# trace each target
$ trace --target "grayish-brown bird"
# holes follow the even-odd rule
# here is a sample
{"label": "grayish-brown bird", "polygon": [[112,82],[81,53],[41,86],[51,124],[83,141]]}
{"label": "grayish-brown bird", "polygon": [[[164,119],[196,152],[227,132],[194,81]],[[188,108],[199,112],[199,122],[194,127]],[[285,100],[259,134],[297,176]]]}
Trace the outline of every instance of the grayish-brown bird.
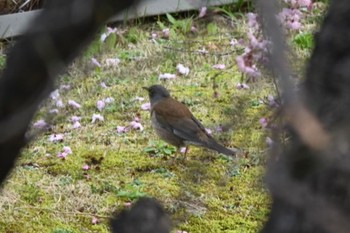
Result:
{"label": "grayish-brown bird", "polygon": [[185,156],[189,145],[194,145],[208,148],[226,155],[234,155],[235,151],[229,149],[216,142],[207,132],[203,125],[197,120],[186,106],[171,97],[169,91],[161,85],[155,85],[148,87],[142,87],[148,91],[151,104],[151,121],[153,127],[160,138],[168,143],[177,147],[178,148],[186,146]]}

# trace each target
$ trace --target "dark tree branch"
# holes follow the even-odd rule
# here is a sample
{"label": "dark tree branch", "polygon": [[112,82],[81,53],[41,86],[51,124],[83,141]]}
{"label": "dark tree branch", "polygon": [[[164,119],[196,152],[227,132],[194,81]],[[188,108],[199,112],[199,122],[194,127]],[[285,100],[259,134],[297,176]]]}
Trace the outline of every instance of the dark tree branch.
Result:
{"label": "dark tree branch", "polygon": [[26,143],[25,133],[32,118],[39,104],[49,93],[53,88],[53,82],[55,78],[79,53],[92,39],[94,34],[109,17],[132,5],[135,1],[131,0],[127,1],[103,0],[62,0],[58,1],[50,1],[47,7],[36,19],[28,31],[16,44],[11,50],[8,55],[7,64],[0,78],[0,127],[2,130],[0,137],[0,183],[4,180],[12,167],[21,149]]}

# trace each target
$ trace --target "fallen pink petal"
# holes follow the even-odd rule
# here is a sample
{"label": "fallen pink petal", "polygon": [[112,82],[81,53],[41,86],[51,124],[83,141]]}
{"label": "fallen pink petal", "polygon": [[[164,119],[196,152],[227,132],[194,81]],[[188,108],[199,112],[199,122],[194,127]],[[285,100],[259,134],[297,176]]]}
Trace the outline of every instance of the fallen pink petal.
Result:
{"label": "fallen pink petal", "polygon": [[48,125],[45,121],[41,119],[42,120],[39,120],[33,124],[33,127],[39,129],[43,129],[47,127]]}
{"label": "fallen pink petal", "polygon": [[98,67],[101,67],[101,65],[97,60],[96,58],[91,58],[91,60],[92,64],[93,64]]}
{"label": "fallen pink petal", "polygon": [[140,122],[141,121],[140,117],[136,116],[134,119],[135,122]]}
{"label": "fallen pink petal", "polygon": [[68,146],[64,146],[63,149],[64,153],[71,154],[72,154],[72,151],[70,147]]}
{"label": "fallen pink petal", "polygon": [[207,134],[211,135],[212,134],[212,130],[208,128],[205,128],[205,129],[207,133]]}
{"label": "fallen pink petal", "polygon": [[132,205],[132,203],[130,202],[125,202],[124,205],[125,207],[130,208]]}
{"label": "fallen pink petal", "polygon": [[102,115],[98,114],[93,114],[92,118],[92,122],[90,123],[94,123],[98,121],[104,121],[104,117]]}
{"label": "fallen pink petal", "polygon": [[118,58],[107,58],[105,61],[106,66],[109,67],[117,67],[120,62],[120,59]]}
{"label": "fallen pink petal", "polygon": [[235,46],[239,43],[238,42],[237,40],[233,38],[234,39],[231,39],[230,44],[231,46]]}
{"label": "fallen pink petal", "polygon": [[170,36],[170,29],[168,28],[166,28],[162,30],[162,37],[168,39]]}
{"label": "fallen pink petal", "polygon": [[106,82],[101,82],[100,85],[101,87],[107,89],[108,88],[105,83]]}
{"label": "fallen pink petal", "polygon": [[136,102],[137,101],[141,101],[140,102],[144,101],[145,98],[137,96],[138,97],[135,97]]}
{"label": "fallen pink petal", "polygon": [[75,101],[73,100],[68,100],[68,105],[76,109],[82,108],[81,107],[81,105]]}
{"label": "fallen pink petal", "polygon": [[76,116],[72,116],[71,119],[71,120],[73,123],[81,120],[81,117]]}
{"label": "fallen pink petal", "polygon": [[216,64],[212,66],[214,67],[213,68],[221,70],[224,70],[226,68],[225,64]]}
{"label": "fallen pink petal", "polygon": [[259,121],[263,128],[267,128],[266,127],[268,123],[266,118],[261,118]]}
{"label": "fallen pink petal", "polygon": [[80,128],[81,127],[81,123],[78,121],[77,121],[73,123],[72,128],[75,129]]}
{"label": "fallen pink petal", "polygon": [[188,75],[190,71],[189,67],[186,67],[182,64],[178,64],[176,67],[177,71],[181,74],[186,76]]}
{"label": "fallen pink petal", "polygon": [[175,74],[165,73],[164,74],[160,74],[159,77],[159,79],[175,79],[176,77],[176,75]]}
{"label": "fallen pink petal", "polygon": [[117,126],[117,133],[126,133],[128,130],[128,128],[124,126]]}
{"label": "fallen pink petal", "polygon": [[90,166],[86,164],[84,165],[83,165],[82,169],[85,170],[89,170],[90,168]]}
{"label": "fallen pink petal", "polygon": [[91,224],[95,224],[94,225],[99,223],[100,222],[98,218],[94,217],[93,217],[91,221],[93,223]]}
{"label": "fallen pink petal", "polygon": [[102,100],[98,100],[96,105],[98,110],[101,111],[105,108],[105,102]]}
{"label": "fallen pink petal", "polygon": [[68,154],[64,152],[59,152],[57,155],[58,159],[59,158],[65,159],[66,158]]}
{"label": "fallen pink petal", "polygon": [[199,18],[201,18],[205,16],[207,12],[207,7],[201,7],[199,11],[198,19]]}
{"label": "fallen pink petal", "polygon": [[55,91],[54,89],[54,91],[50,93],[50,98],[54,100],[57,100],[59,97],[60,96],[59,91],[57,88]]}
{"label": "fallen pink petal", "polygon": [[65,90],[70,90],[71,88],[71,86],[69,85],[65,85],[63,83],[60,87],[60,89]]}
{"label": "fallen pink petal", "polygon": [[180,153],[183,154],[185,154],[186,150],[186,147],[181,147],[180,149]]}
{"label": "fallen pink petal", "polygon": [[244,83],[240,84],[242,83],[238,83],[236,86],[237,89],[249,89],[250,87],[246,84]]}
{"label": "fallen pink petal", "polygon": [[63,141],[64,137],[63,134],[52,134],[51,136],[50,134],[49,141],[54,142],[58,142]]}
{"label": "fallen pink petal", "polygon": [[109,104],[110,103],[114,102],[114,98],[112,97],[108,97],[104,99],[104,102]]}
{"label": "fallen pink petal", "polygon": [[147,103],[145,103],[141,105],[141,109],[144,110],[150,110],[150,106],[151,106],[149,102]]}
{"label": "fallen pink petal", "polygon": [[208,51],[204,48],[197,50],[199,53],[204,54],[208,54]]}
{"label": "fallen pink petal", "polygon": [[59,112],[59,110],[57,109],[53,109],[49,110],[49,113],[52,114],[58,114]]}
{"label": "fallen pink petal", "polygon": [[155,39],[159,36],[158,35],[157,33],[151,33],[151,39]]}
{"label": "fallen pink petal", "polygon": [[135,121],[131,121],[133,122],[130,122],[130,126],[134,129],[136,129],[142,131],[144,130],[144,128],[141,123]]}
{"label": "fallen pink petal", "polygon": [[64,102],[60,99],[59,98],[56,102],[56,107],[60,108],[64,108],[66,106],[62,103]]}

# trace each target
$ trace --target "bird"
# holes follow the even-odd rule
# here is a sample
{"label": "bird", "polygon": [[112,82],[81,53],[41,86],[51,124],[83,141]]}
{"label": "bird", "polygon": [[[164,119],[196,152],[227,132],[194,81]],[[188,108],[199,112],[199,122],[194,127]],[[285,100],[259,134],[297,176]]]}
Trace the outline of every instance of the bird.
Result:
{"label": "bird", "polygon": [[215,141],[215,140],[206,130],[199,120],[196,119],[187,106],[171,97],[169,91],[161,85],[153,85],[149,87],[143,87],[143,89],[147,90],[149,96],[151,108],[150,113],[152,126],[159,137],[166,142],[176,147],[178,152],[181,147],[187,147],[184,154],[185,158],[190,144],[193,145],[207,148],[229,156],[235,155],[236,151],[227,148]]}

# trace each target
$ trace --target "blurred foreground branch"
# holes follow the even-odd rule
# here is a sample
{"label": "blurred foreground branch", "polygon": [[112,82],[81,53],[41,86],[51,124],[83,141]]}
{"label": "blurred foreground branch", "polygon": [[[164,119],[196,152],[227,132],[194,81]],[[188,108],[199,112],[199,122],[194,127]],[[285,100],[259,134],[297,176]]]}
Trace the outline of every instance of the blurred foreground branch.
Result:
{"label": "blurred foreground branch", "polygon": [[6,66],[0,78],[0,126],[1,130],[0,141],[0,183],[2,183],[13,166],[16,159],[20,151],[26,143],[25,133],[31,120],[41,101],[52,91],[54,80],[57,76],[79,53],[92,39],[94,34],[108,18],[115,14],[132,5],[135,1],[91,0],[61,0],[59,1],[50,1],[47,7],[32,24],[33,25],[27,32],[15,45],[9,52]]}
{"label": "blurred foreground branch", "polygon": [[271,67],[277,77],[282,93],[283,110],[285,119],[289,127],[290,140],[287,145],[278,144],[279,149],[272,151],[274,157],[279,159],[270,162],[266,179],[273,199],[272,209],[268,220],[261,232],[266,233],[292,233],[331,232],[344,233],[349,231],[350,203],[350,108],[350,62],[350,2],[345,0],[335,0],[330,2],[330,7],[321,29],[316,38],[316,45],[309,63],[305,81],[300,92],[296,93],[290,80],[291,74],[286,57],[287,51],[283,37],[275,18],[277,1],[256,1],[265,25],[266,36],[272,41]]}

